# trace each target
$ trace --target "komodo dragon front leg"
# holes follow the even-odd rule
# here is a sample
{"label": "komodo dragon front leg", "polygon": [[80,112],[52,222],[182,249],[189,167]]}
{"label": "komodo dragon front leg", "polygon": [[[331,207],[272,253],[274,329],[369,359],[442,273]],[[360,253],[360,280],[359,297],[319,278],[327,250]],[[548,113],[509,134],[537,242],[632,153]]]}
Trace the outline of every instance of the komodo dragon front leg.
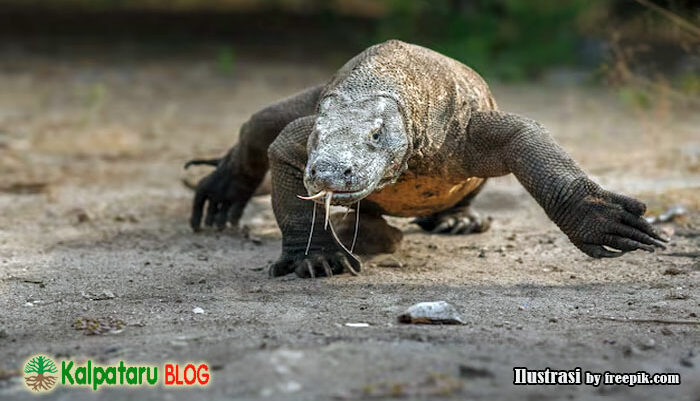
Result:
{"label": "komodo dragon front leg", "polygon": [[652,252],[656,247],[665,248],[663,242],[667,242],[643,217],[646,207],[643,203],[632,198],[605,190],[588,178],[571,157],[556,143],[542,126],[535,122],[512,114],[497,112],[478,112],[473,114],[467,128],[468,132],[459,146],[464,150],[464,164],[468,174],[479,177],[492,177],[512,173],[543,208],[548,215],[580,250],[592,257],[617,257],[626,252],[641,249]]}
{"label": "komodo dragon front leg", "polygon": [[[329,231],[324,231],[323,212],[323,206],[316,205],[318,215],[314,216],[314,204],[310,201],[299,199],[297,195],[306,195],[307,191],[303,181],[305,166],[307,162],[307,142],[315,124],[316,116],[306,116],[289,124],[271,145],[268,151],[272,181],[272,204],[276,219],[282,234],[282,253],[279,259],[270,266],[269,273],[272,277],[281,276],[294,272],[301,277],[331,276],[346,271],[358,271],[362,268],[360,262],[341,248],[336,242]],[[315,216],[317,224],[312,224]]]}
{"label": "komodo dragon front leg", "polygon": [[208,204],[204,225],[209,226],[215,225],[220,228],[224,228],[227,221],[236,226],[246,204],[262,181],[268,169],[267,149],[287,124],[301,117],[313,114],[323,86],[316,86],[277,102],[254,114],[240,129],[239,142],[229,150],[223,158],[207,160],[192,160],[185,166],[200,164],[216,165],[216,170],[198,182],[193,203],[190,224],[195,231],[200,230],[206,202]]}

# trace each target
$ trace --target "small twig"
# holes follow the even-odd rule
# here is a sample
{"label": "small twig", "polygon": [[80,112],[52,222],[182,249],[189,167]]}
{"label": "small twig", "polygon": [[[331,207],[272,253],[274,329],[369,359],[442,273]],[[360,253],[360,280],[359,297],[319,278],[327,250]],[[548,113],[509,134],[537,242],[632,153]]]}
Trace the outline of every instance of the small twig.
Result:
{"label": "small twig", "polygon": [[619,322],[642,323],[672,324],[691,325],[700,325],[700,321],[696,320],[687,320],[665,319],[661,319],[653,318],[649,319],[639,318],[627,318],[605,317],[598,317],[595,319],[603,320],[607,320]]}
{"label": "small twig", "polygon": [[686,29],[691,32],[695,33],[700,39],[700,28],[693,23],[684,19],[672,12],[660,6],[655,4],[648,0],[634,0],[638,3],[662,15],[681,27]]}

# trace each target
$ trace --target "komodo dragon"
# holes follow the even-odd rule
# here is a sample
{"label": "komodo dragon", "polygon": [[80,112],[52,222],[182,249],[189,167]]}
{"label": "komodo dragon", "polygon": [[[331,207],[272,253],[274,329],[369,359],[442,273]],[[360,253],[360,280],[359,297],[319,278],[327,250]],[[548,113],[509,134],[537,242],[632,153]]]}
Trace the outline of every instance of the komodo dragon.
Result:
{"label": "komodo dragon", "polygon": [[[245,206],[270,168],[273,210],[283,237],[281,257],[268,268],[271,277],[295,273],[301,277],[316,277],[361,270],[361,263],[350,250],[355,217],[371,230],[371,242],[377,252],[394,250],[401,235],[383,219],[382,215],[416,217],[416,223],[429,232],[457,234],[483,231],[488,225],[468,208],[487,178],[513,173],[576,247],[591,257],[615,257],[640,248],[651,252],[668,241],[641,217],[647,207],[638,200],[605,190],[589,178],[538,122],[499,110],[486,83],[473,69],[431,50],[392,39],[366,49],[346,63],[327,84],[314,87],[273,104],[254,114],[241,128],[239,142],[221,159],[192,161],[187,164],[215,164],[217,169],[197,183],[191,217],[191,227],[199,231],[207,202],[205,226],[237,224]],[[322,223],[314,224],[317,203],[325,204],[327,221],[329,204],[354,207],[354,218],[336,231],[327,231]],[[310,195],[305,201],[298,195]]]}

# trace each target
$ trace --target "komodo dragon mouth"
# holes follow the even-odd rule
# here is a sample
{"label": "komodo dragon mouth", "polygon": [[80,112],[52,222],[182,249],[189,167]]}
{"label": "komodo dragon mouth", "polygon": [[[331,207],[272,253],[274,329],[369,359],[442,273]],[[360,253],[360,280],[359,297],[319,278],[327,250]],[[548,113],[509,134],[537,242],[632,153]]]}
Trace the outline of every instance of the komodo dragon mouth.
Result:
{"label": "komodo dragon mouth", "polygon": [[331,204],[339,206],[350,206],[369,196],[378,186],[373,185],[369,187],[358,191],[337,191],[323,190],[314,195],[306,196],[298,195],[299,198],[305,200],[312,200],[321,204],[325,203],[326,195],[331,195]]}
{"label": "komodo dragon mouth", "polygon": [[311,200],[319,204],[324,204],[326,195],[332,193],[331,202],[332,205],[349,207],[368,197],[373,193],[382,189],[386,186],[396,182],[397,178],[393,176],[383,178],[378,182],[369,184],[366,188],[360,190],[354,191],[334,190],[326,188],[312,195],[297,195],[300,199],[307,200]]}

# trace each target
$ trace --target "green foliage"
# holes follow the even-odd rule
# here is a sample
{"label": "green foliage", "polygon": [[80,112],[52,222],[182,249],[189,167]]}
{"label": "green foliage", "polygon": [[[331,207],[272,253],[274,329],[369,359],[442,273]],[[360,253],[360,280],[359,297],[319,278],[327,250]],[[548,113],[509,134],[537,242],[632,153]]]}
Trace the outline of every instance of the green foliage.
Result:
{"label": "green foliage", "polygon": [[217,57],[217,68],[220,73],[226,75],[232,75],[234,71],[235,61],[235,52],[233,48],[229,46],[222,46],[219,50]]}
{"label": "green foliage", "polygon": [[42,355],[40,355],[31,359],[25,366],[24,373],[35,373],[39,375],[43,375],[45,373],[57,373],[57,368],[52,360]]}
{"label": "green foliage", "polygon": [[682,75],[678,78],[678,82],[681,92],[687,95],[695,96],[700,95],[700,74],[687,73]]}
{"label": "green foliage", "polygon": [[652,104],[651,98],[649,92],[641,88],[632,86],[625,86],[620,88],[617,92],[618,97],[623,104],[634,109],[643,109],[647,110],[651,108]]}
{"label": "green foliage", "polygon": [[377,41],[395,38],[425,45],[470,65],[484,75],[510,80],[524,79],[539,74],[545,67],[575,63],[575,50],[579,39],[576,24],[597,0],[474,0],[470,1],[440,0],[384,0],[389,3],[390,15],[380,22]]}

